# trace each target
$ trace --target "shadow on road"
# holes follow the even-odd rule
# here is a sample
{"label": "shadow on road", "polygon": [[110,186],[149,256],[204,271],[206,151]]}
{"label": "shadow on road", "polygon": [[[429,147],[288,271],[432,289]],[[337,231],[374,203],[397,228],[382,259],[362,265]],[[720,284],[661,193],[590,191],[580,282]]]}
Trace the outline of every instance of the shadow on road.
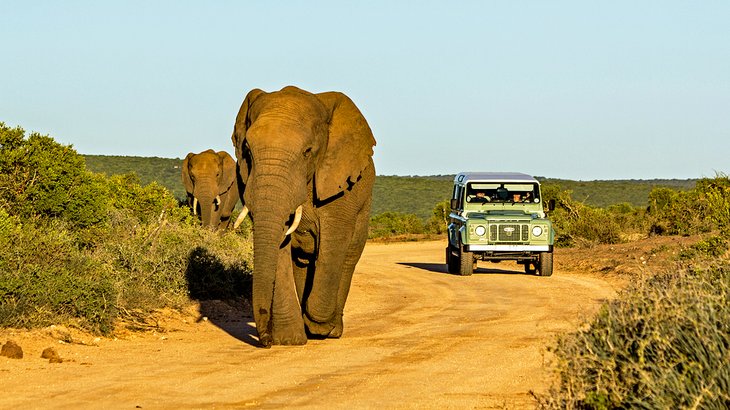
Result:
{"label": "shadow on road", "polygon": [[217,257],[201,246],[191,251],[188,257],[188,263],[185,274],[190,298],[199,302],[201,316],[198,320],[207,320],[235,338],[255,347],[259,347],[256,328],[253,324],[252,314],[250,305],[252,280],[251,271],[248,266],[227,266]]}
{"label": "shadow on road", "polygon": [[[399,265],[411,267],[431,272],[448,274],[447,268],[445,263],[431,263],[409,262],[398,262]],[[492,274],[527,275],[519,266],[514,270],[510,270],[494,268],[487,268],[480,266],[474,270],[474,274]]]}

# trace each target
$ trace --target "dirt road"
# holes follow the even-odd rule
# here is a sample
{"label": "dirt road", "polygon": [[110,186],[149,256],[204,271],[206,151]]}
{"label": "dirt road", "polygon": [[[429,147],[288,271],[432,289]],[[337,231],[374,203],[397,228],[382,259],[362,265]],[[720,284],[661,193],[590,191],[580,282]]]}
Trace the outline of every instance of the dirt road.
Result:
{"label": "dirt road", "polygon": [[[339,340],[311,341],[304,347],[256,348],[254,325],[231,314],[199,321],[186,320],[186,315],[168,316],[160,325],[166,332],[132,334],[117,340],[74,337],[75,343],[62,344],[48,336],[55,330],[0,333],[0,344],[11,338],[25,348],[25,358],[17,360],[0,357],[0,408],[261,408],[301,407],[320,408],[529,408],[535,405],[528,391],[546,391],[550,378],[546,347],[558,332],[575,328],[581,318],[594,312],[600,302],[615,295],[615,286],[595,275],[569,273],[562,269],[558,253],[554,276],[547,278],[525,275],[516,263],[481,263],[473,276],[463,277],[446,274],[443,259],[445,243],[439,242],[368,244],[357,268],[345,314],[345,335]],[[65,362],[55,365],[39,357],[44,347],[53,346]]]}

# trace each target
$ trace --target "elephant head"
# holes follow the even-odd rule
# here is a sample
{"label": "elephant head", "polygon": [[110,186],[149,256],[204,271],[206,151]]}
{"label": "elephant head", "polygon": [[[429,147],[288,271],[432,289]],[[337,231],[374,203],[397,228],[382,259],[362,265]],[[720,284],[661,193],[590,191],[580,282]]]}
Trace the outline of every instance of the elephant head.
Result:
{"label": "elephant head", "polygon": [[197,216],[199,207],[202,226],[214,229],[227,226],[232,211],[238,200],[238,193],[236,164],[232,157],[225,151],[216,152],[211,149],[197,154],[189,153],[183,161],[182,172],[182,180],[187,192],[189,204]]}
{"label": "elephant head", "polygon": [[[232,137],[243,187],[242,199],[253,220],[254,240],[253,309],[260,342],[265,346],[272,344],[302,344],[306,342],[304,327],[311,333],[333,336],[338,306],[343,304],[349,289],[349,276],[343,279],[336,275],[351,275],[354,267],[344,262],[345,256],[330,253],[348,254],[349,242],[357,235],[356,251],[349,252],[359,258],[366,236],[353,234],[356,218],[361,221],[363,212],[369,213],[372,183],[359,184],[365,174],[374,176],[372,157],[375,140],[365,119],[352,101],[340,92],[313,94],[294,87],[285,87],[281,91],[269,93],[256,89],[250,91],[244,100],[237,116]],[[304,296],[304,278],[292,278],[292,247],[299,247],[321,263],[307,279],[310,293]],[[358,196],[350,192],[358,184],[368,187]],[[342,218],[344,222],[338,226],[336,218]]]}

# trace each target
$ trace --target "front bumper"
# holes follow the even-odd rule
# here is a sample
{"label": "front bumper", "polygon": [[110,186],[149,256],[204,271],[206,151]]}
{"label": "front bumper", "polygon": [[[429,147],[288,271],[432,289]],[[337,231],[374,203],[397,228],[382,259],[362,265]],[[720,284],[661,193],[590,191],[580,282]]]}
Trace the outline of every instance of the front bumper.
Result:
{"label": "front bumper", "polygon": [[511,245],[507,244],[493,245],[465,245],[465,250],[469,252],[483,252],[487,251],[498,252],[549,252],[551,249],[550,245]]}

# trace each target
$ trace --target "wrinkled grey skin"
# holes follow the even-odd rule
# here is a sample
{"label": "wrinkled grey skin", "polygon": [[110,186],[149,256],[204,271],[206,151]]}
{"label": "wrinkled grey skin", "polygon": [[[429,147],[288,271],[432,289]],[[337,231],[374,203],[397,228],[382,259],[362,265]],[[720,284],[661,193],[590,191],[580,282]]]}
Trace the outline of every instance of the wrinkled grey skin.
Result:
{"label": "wrinkled grey skin", "polygon": [[201,216],[202,226],[215,230],[224,229],[229,226],[231,214],[239,199],[237,180],[236,164],[233,158],[225,151],[216,152],[211,149],[197,154],[189,153],[183,161],[182,172],[182,180],[187,192],[188,204],[192,208],[196,197],[198,204],[194,212]]}
{"label": "wrinkled grey skin", "polygon": [[[354,269],[365,245],[375,172],[372,157],[375,140],[365,119],[351,100],[342,93],[332,92],[313,94],[294,87],[286,87],[280,91],[268,93],[255,89],[248,93],[238,113],[232,137],[243,187],[242,201],[249,210],[253,223],[254,238],[253,311],[261,346],[306,344],[308,337],[340,337],[343,332],[342,316]],[[301,220],[294,232],[287,236],[286,232],[295,220],[295,210],[301,205],[303,210]]]}

